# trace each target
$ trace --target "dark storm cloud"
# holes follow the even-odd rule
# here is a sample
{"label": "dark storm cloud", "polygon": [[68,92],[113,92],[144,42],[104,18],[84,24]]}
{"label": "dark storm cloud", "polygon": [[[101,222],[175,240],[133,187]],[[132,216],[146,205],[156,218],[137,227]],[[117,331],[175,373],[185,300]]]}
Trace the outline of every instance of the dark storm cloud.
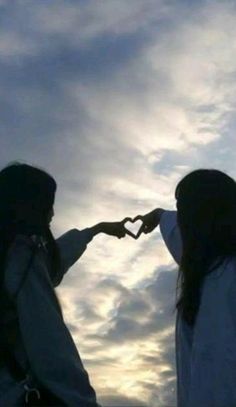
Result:
{"label": "dark storm cloud", "polygon": [[130,317],[137,318],[141,317],[149,312],[151,307],[150,306],[146,300],[139,297],[139,295],[138,294],[137,298],[126,299],[125,301],[120,304],[117,310],[117,313],[120,314],[126,315]]}
{"label": "dark storm cloud", "polygon": [[[118,296],[116,309],[113,309],[114,316],[109,319],[107,326],[109,327],[106,333],[102,335],[86,335],[85,341],[99,341],[101,347],[97,348],[99,353],[104,349],[130,344],[132,346],[137,343],[142,344],[148,343],[150,340],[156,343],[156,350],[149,351],[141,346],[138,356],[137,367],[143,371],[151,371],[158,376],[158,383],[162,382],[161,386],[153,382],[142,381],[137,380],[136,385],[149,393],[149,401],[147,405],[159,406],[173,406],[175,402],[175,354],[174,331],[174,318],[170,304],[173,303],[173,289],[175,284],[176,274],[176,270],[170,270],[161,271],[148,280],[144,288],[134,289],[123,289],[121,284],[109,279],[102,281],[99,285],[99,289],[107,295],[112,292],[116,292]],[[104,354],[103,357],[98,358],[100,366],[108,366],[107,363],[118,368],[118,361],[109,359],[109,356]],[[112,398],[108,397],[108,405],[112,405]],[[126,406],[132,405],[128,399],[126,404],[120,404]],[[88,365],[93,364],[89,360]],[[165,336],[162,332],[166,332]]]}
{"label": "dark storm cloud", "polygon": [[80,310],[81,316],[86,322],[86,323],[90,323],[102,321],[103,320],[99,314],[98,316],[98,314],[90,304],[84,300],[85,301],[83,301],[79,303],[78,304]]}
{"label": "dark storm cloud", "polygon": [[101,284],[111,291],[119,289],[120,297],[116,300],[117,306],[112,312],[113,316],[109,319],[108,329],[106,333],[102,335],[96,335],[92,336],[88,335],[88,338],[98,339],[102,342],[121,343],[132,342],[133,340],[146,339],[154,335],[158,338],[159,333],[163,332],[167,328],[173,327],[174,317],[173,313],[174,305],[174,297],[173,297],[176,274],[174,271],[163,271],[158,274],[153,281],[149,283],[147,287],[142,289],[138,289],[122,290],[117,282],[105,281]]}
{"label": "dark storm cloud", "polygon": [[[122,342],[132,342],[133,340],[144,339],[148,339],[155,334],[157,339],[159,334],[165,329],[171,327],[174,321],[172,317],[164,310],[151,313],[148,318],[147,322],[140,322],[136,320],[123,316],[116,316],[110,323],[111,327],[109,328],[107,333],[101,338],[106,341],[110,341],[116,344],[116,341]],[[140,319],[140,312],[138,317]]]}

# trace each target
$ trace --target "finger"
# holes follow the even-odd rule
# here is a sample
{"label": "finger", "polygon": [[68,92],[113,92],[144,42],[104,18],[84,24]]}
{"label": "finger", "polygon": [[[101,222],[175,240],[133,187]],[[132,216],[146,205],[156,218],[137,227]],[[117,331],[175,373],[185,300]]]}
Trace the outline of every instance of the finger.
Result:
{"label": "finger", "polygon": [[121,233],[118,235],[117,236],[119,239],[124,238],[126,234],[125,232],[123,233],[121,235]]}
{"label": "finger", "polygon": [[138,239],[142,233],[143,233],[145,229],[145,225],[143,224],[139,230],[136,236],[136,239]]}
{"label": "finger", "polygon": [[142,215],[137,215],[134,219],[133,217],[133,222],[137,222],[135,221],[139,220],[143,221],[144,220],[144,216]]}
{"label": "finger", "polygon": [[151,226],[146,225],[144,229],[144,233],[146,234],[150,233],[155,229],[153,228],[155,227]]}
{"label": "finger", "polygon": [[125,230],[127,235],[128,235],[135,239],[136,237],[132,232],[126,229]]}
{"label": "finger", "polygon": [[132,218],[131,217],[127,217],[123,219],[120,223],[123,225],[127,222],[130,221],[132,222]]}
{"label": "finger", "polygon": [[120,237],[125,237],[126,233],[126,229],[122,224],[122,227],[119,226],[119,228],[118,226],[115,233],[117,237],[122,238]]}

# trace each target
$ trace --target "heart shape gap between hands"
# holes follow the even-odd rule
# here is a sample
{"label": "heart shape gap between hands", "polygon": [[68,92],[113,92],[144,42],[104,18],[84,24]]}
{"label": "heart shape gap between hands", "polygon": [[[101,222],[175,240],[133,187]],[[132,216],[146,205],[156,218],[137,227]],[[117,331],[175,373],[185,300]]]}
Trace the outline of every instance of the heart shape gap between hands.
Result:
{"label": "heart shape gap between hands", "polygon": [[136,238],[143,224],[144,223],[140,220],[134,220],[130,218],[130,219],[126,221],[124,225],[125,229],[131,232],[134,236]]}

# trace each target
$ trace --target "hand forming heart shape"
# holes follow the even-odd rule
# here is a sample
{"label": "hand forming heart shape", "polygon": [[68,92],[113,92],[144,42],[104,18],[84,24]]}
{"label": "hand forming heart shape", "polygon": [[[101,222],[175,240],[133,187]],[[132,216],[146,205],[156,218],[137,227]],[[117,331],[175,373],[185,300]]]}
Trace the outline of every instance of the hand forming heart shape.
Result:
{"label": "hand forming heart shape", "polygon": [[124,224],[125,229],[129,231],[132,235],[132,237],[136,239],[143,224],[142,220],[139,219],[137,220],[130,218],[128,218]]}

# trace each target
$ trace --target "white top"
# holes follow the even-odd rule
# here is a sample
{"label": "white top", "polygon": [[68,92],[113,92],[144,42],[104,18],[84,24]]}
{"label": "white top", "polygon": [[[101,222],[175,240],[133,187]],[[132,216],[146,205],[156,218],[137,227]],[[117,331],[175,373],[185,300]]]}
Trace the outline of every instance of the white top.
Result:
{"label": "white top", "polygon": [[[87,229],[82,230],[72,229],[56,240],[59,247],[62,259],[62,268],[53,282],[50,277],[45,259],[46,254],[43,248],[38,251],[30,268],[24,283],[16,297],[16,314],[6,315],[5,322],[9,318],[18,318],[18,339],[14,350],[15,354],[24,366],[27,366],[27,358],[35,376],[39,378],[42,383],[69,406],[94,407],[98,406],[95,393],[89,382],[88,376],[83,366],[78,352],[71,335],[60,314],[56,305],[53,287],[59,284],[67,270],[73,265],[86,249],[88,242],[92,239],[91,232]],[[29,237],[18,235],[8,252],[5,270],[5,288],[12,299],[16,293],[29,260],[32,250],[32,243]],[[0,370],[0,407],[13,406],[19,390],[19,386],[3,366]]]}
{"label": "white top", "polygon": [[[194,327],[188,326],[177,311],[176,326],[176,357],[177,379],[177,407],[236,407],[236,401],[236,257],[229,257],[217,268],[211,273],[205,277],[202,288],[200,304]],[[161,217],[160,230],[166,245],[175,260],[179,264],[181,259],[182,247],[180,232],[177,224],[176,211],[164,211]]]}

